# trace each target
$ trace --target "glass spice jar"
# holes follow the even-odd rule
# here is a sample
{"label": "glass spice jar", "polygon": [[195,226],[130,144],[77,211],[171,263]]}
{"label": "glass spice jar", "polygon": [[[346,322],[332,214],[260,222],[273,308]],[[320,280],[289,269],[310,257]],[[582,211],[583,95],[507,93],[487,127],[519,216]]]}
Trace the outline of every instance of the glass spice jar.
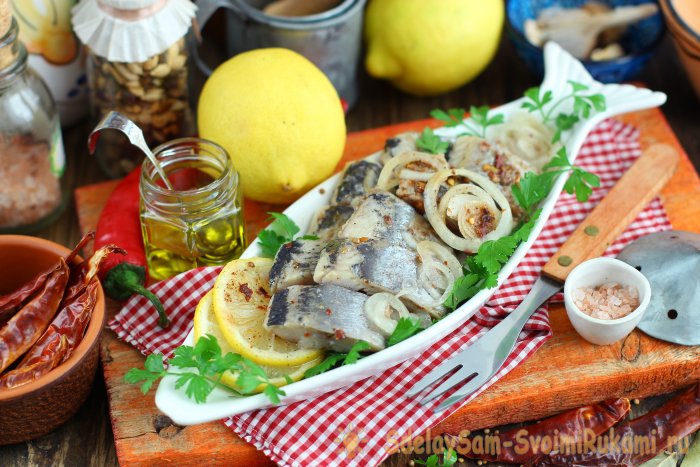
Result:
{"label": "glass spice jar", "polygon": [[[83,0],[74,10],[73,23],[78,36],[87,40],[87,70],[91,115],[98,122],[110,111],[116,111],[125,115],[141,128],[149,146],[156,146],[176,138],[194,134],[194,121],[189,104],[188,85],[188,57],[185,36],[190,27],[195,7],[189,0]],[[141,163],[144,154],[132,148],[120,135],[107,133],[98,146],[96,156],[104,173],[114,178],[126,175]],[[108,24],[111,28],[91,29],[96,24],[90,20],[93,14],[101,16],[100,24]],[[102,37],[102,29],[116,28],[109,37]],[[115,37],[127,40],[128,44],[117,44]]]}
{"label": "glass spice jar", "polygon": [[240,256],[246,246],[243,218],[242,196],[239,187],[239,177],[226,151],[215,143],[197,138],[182,138],[160,145],[154,152],[174,190],[167,190],[153,163],[147,159],[143,162],[140,183],[141,204],[140,209],[140,219],[149,273],[153,280],[162,280],[200,266],[222,265]]}
{"label": "glass spice jar", "polygon": [[61,186],[61,181],[65,166],[65,157],[59,120],[55,103],[46,85],[34,71],[27,67],[27,51],[18,38],[18,26],[13,17],[5,35],[0,32],[0,233],[30,233],[43,229],[59,217],[66,205],[67,197]]}

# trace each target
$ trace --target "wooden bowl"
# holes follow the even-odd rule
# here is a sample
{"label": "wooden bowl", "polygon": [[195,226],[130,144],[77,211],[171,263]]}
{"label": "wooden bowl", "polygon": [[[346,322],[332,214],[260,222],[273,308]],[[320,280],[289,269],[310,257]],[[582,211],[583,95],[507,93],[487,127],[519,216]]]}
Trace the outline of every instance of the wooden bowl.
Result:
{"label": "wooden bowl", "polygon": [[[102,289],[99,285],[97,302],[84,337],[65,362],[42,377],[25,385],[9,389],[0,389],[0,445],[22,442],[48,433],[69,419],[85,401],[91,389],[98,363],[99,341],[105,321],[105,299]],[[54,266],[59,258],[68,254],[70,249],[47,240],[34,237],[14,235],[0,235],[0,295],[16,289],[40,272]]]}

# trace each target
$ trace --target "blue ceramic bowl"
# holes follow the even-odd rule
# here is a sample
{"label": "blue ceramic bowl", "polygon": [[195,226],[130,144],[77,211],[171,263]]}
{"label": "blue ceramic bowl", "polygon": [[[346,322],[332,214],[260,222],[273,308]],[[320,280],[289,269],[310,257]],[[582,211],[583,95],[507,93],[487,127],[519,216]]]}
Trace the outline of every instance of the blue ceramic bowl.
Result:
{"label": "blue ceramic bowl", "polygon": [[[596,80],[606,83],[626,81],[637,75],[651,57],[654,50],[663,37],[664,27],[661,12],[629,27],[619,43],[628,54],[618,59],[603,61],[583,61],[584,66]],[[591,0],[508,0],[506,29],[515,47],[518,54],[532,70],[542,76],[544,72],[543,53],[542,49],[532,44],[525,38],[523,30],[526,19],[535,19],[541,10],[554,6],[561,6],[567,8],[581,7]],[[597,0],[612,7],[647,3],[654,0]]]}

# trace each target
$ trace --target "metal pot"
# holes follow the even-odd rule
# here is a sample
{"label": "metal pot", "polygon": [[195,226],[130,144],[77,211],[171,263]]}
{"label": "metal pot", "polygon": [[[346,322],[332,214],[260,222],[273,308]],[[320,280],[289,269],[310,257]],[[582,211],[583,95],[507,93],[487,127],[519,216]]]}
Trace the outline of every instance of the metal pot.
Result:
{"label": "metal pot", "polygon": [[[357,67],[360,56],[363,10],[366,0],[345,0],[335,7],[322,13],[300,17],[285,17],[269,15],[262,10],[271,0],[197,0],[198,11],[196,20],[202,28],[218,8],[227,8],[227,53],[229,57],[248,50],[270,47],[284,47],[298,52],[317,65],[328,77],[347,104],[352,107],[357,98]],[[195,63],[208,76],[212,71],[200,58],[195,50],[192,54]]]}

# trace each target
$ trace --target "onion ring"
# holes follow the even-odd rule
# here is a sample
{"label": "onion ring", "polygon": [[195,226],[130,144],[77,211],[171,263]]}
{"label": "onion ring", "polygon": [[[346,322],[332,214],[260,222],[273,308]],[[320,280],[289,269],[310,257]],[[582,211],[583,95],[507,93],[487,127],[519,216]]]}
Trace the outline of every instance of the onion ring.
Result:
{"label": "onion ring", "polygon": [[[457,168],[439,171],[428,180],[424,192],[424,203],[426,215],[431,225],[440,238],[448,245],[457,250],[469,253],[476,253],[480,245],[487,241],[497,239],[509,234],[513,228],[513,219],[511,209],[506,198],[497,186],[486,177],[466,169]],[[496,227],[485,235],[479,235],[473,222],[474,209],[486,210],[492,214],[496,223]],[[464,177],[470,181],[466,183],[461,183],[451,187],[442,197],[438,204],[438,199],[440,188],[445,181],[452,177]],[[456,235],[447,224],[448,220],[453,221],[461,236]]]}
{"label": "onion ring", "polygon": [[[380,174],[377,183],[377,187],[382,190],[389,191],[397,187],[401,180],[406,180],[427,181],[434,173],[450,168],[443,155],[435,155],[413,151],[409,151],[401,154],[387,161]],[[430,167],[427,171],[422,171],[410,169],[406,166],[414,162],[419,162]]]}

